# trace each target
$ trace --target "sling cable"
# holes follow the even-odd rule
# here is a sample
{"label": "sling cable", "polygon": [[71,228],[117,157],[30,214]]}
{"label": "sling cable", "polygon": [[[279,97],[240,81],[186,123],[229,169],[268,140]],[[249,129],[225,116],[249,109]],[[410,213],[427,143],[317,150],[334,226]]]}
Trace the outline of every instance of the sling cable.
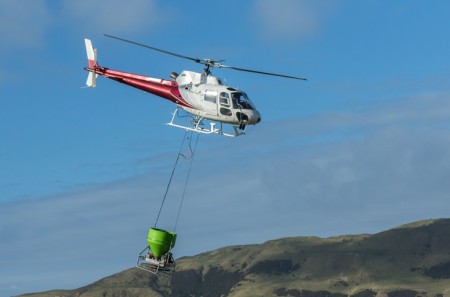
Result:
{"label": "sling cable", "polygon": [[[196,150],[199,136],[199,134],[197,134],[194,146],[192,146],[192,140],[193,131],[186,131],[182,142],[167,185],[154,226],[149,229],[147,240],[148,245],[139,254],[137,260],[136,267],[155,274],[159,271],[167,271],[172,272],[175,268],[175,261],[172,254],[172,249],[175,245],[177,235],[176,230],[185,196],[186,191]],[[173,231],[168,231],[157,227],[159,219],[172,183],[173,177],[180,159],[180,157],[190,160],[189,167],[185,181],[180,203],[174,226]],[[181,154],[187,142],[190,154],[188,156]]]}

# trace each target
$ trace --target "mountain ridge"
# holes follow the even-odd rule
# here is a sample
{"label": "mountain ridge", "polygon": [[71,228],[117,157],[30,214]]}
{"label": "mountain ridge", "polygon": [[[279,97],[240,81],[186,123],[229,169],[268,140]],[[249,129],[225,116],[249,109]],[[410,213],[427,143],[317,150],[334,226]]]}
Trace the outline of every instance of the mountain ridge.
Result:
{"label": "mountain ridge", "polygon": [[177,259],[177,269],[173,275],[161,274],[155,276],[134,268],[129,269],[102,279],[90,285],[74,290],[61,290],[21,295],[39,297],[59,296],[63,297],[128,296],[264,296],[335,297],[353,296],[360,297],[398,297],[431,296],[441,297],[450,296],[450,235],[450,219],[431,219],[406,224],[374,234],[343,235],[325,238],[310,236],[280,238],[259,244],[228,246],[194,256]]}

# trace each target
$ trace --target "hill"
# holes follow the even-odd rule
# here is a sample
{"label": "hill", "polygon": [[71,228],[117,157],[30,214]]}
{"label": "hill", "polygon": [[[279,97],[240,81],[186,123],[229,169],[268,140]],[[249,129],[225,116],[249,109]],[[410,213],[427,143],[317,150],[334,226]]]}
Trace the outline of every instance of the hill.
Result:
{"label": "hill", "polygon": [[286,296],[309,297],[342,297],[346,296],[361,297],[399,297],[430,296],[441,297],[450,296],[450,219],[439,219],[416,222],[375,234],[349,235],[328,238],[308,237],[296,237],[273,240],[260,244],[227,247],[195,256],[178,259],[176,272],[171,275],[161,273],[156,276],[135,268],[130,269],[105,278],[85,287],[68,291],[52,291],[40,293],[20,295],[38,297],[60,296],[68,297],[77,296],[81,297],[176,296]]}

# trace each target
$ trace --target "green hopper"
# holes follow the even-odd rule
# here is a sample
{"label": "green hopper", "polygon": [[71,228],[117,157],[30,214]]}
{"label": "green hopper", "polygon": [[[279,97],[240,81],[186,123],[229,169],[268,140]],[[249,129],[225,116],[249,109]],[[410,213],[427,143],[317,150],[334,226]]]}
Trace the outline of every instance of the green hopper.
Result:
{"label": "green hopper", "polygon": [[174,247],[177,236],[175,232],[170,232],[165,230],[154,228],[150,228],[149,231],[147,240],[149,248],[151,249],[153,255],[158,258],[164,255],[170,251]]}

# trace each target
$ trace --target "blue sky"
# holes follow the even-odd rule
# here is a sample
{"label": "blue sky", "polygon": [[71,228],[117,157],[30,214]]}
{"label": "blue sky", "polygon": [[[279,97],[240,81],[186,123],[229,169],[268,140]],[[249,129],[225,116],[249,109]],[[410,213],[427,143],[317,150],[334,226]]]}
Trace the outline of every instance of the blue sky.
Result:
{"label": "blue sky", "polygon": [[[0,4],[0,137],[0,296],[60,288],[75,288],[133,266],[138,252],[144,248],[147,230],[154,223],[184,131],[162,125],[169,120],[174,107],[171,103],[105,79],[99,79],[96,89],[83,89],[87,74],[83,69],[87,64],[83,38],[91,38],[98,51],[99,63],[111,68],[167,79],[171,71],[202,70],[198,65],[104,37],[104,32],[194,57],[224,59],[228,65],[306,77],[310,80],[303,82],[216,69],[214,74],[248,93],[262,114],[263,121],[255,127],[249,127],[247,136],[232,139],[215,136],[201,136],[178,228],[179,238],[174,252],[176,257],[195,254],[227,245],[255,243],[286,236],[316,235],[325,236],[354,233],[374,233],[406,222],[428,218],[448,217],[450,206],[448,202],[450,167],[450,30],[448,1],[268,1],[185,2],[149,1],[44,1],[2,0]],[[188,163],[182,159],[161,217],[161,227],[172,228]]]}

